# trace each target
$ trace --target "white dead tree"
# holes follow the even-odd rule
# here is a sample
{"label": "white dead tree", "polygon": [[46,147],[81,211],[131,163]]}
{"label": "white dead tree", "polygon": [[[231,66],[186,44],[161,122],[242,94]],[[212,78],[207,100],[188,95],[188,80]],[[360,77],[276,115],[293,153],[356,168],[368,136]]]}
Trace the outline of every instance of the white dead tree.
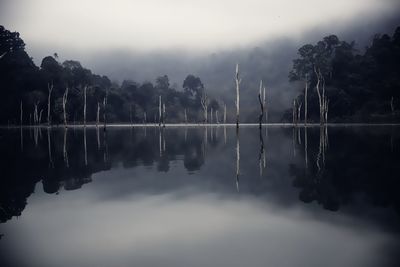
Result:
{"label": "white dead tree", "polygon": [[38,101],[34,103],[34,124],[37,125],[39,121],[38,108],[39,101]]}
{"label": "white dead tree", "polygon": [[200,100],[201,101],[201,105],[203,109],[204,117],[204,123],[207,123],[208,113],[208,108],[209,100],[207,95],[204,90]]}
{"label": "white dead tree", "polygon": [[106,128],[106,113],[107,101],[108,93],[106,90],[106,93],[103,99],[103,115],[104,131]]}
{"label": "white dead tree", "polygon": [[297,103],[296,99],[293,99],[292,115],[292,120],[293,126],[297,124]]}
{"label": "white dead tree", "polygon": [[266,88],[267,87],[263,86],[263,104],[265,112],[265,122],[268,123],[268,110],[267,101],[266,92]]}
{"label": "white dead tree", "polygon": [[48,92],[48,99],[47,116],[47,123],[50,127],[51,122],[50,118],[51,108],[51,96],[54,86],[53,88],[53,83],[49,83],[47,84]]}
{"label": "white dead tree", "polygon": [[143,113],[144,117],[144,122],[146,125],[147,121],[147,114],[144,110],[144,115]]}
{"label": "white dead tree", "polygon": [[67,86],[66,89],[64,93],[62,98],[63,112],[64,122],[64,126],[67,127],[67,123],[66,106],[68,98],[68,93],[69,89]]}
{"label": "white dead tree", "polygon": [[187,118],[187,111],[188,110],[184,109],[184,118],[186,125],[188,121]]}
{"label": "white dead tree", "polygon": [[[325,97],[325,81],[324,77],[319,68],[317,69],[314,65],[314,72],[317,78],[317,80],[316,87],[319,101],[320,115],[320,124],[324,124],[326,121],[327,113],[326,108],[327,110],[328,100],[326,95]],[[321,86],[322,88],[322,93],[321,90]]]}
{"label": "white dead tree", "polygon": [[96,120],[96,127],[98,127],[100,118],[100,104],[97,100],[97,105]]}
{"label": "white dead tree", "polygon": [[308,109],[308,74],[306,74],[305,82],[305,86],[304,101],[304,124],[307,125],[307,117],[308,113],[307,115]]}
{"label": "white dead tree", "polygon": [[[259,123],[259,127],[261,130],[262,126],[262,123],[264,114],[265,104],[265,86],[263,89],[263,84],[262,79],[260,82],[258,98],[260,106]],[[262,88],[263,90],[263,95],[262,92]]]}
{"label": "white dead tree", "polygon": [[236,99],[235,103],[236,107],[236,127],[239,128],[239,123],[240,105],[240,86],[241,80],[239,77],[239,64],[236,64],[236,72],[235,76],[236,90]]}
{"label": "white dead tree", "polygon": [[39,113],[38,124],[41,124],[42,116],[43,109],[41,109]]}
{"label": "white dead tree", "polygon": [[301,118],[301,112],[302,102],[298,101],[297,102],[298,106],[297,107],[297,122],[300,122]]}
{"label": "white dead tree", "polygon": [[84,126],[86,126],[86,106],[87,90],[87,86],[84,86],[84,112],[83,110],[84,114]]}
{"label": "white dead tree", "polygon": [[210,113],[210,122],[212,125],[213,121],[213,109],[211,106]]}
{"label": "white dead tree", "polygon": [[226,124],[227,118],[227,108],[225,102],[224,105],[224,116],[223,121],[224,119],[224,124]]}
{"label": "white dead tree", "polygon": [[165,127],[166,113],[166,107],[164,102],[163,105],[163,109],[162,116],[163,120],[162,118],[163,122],[163,127]]}
{"label": "white dead tree", "polygon": [[159,126],[161,126],[162,120],[162,97],[160,94],[159,99]]}
{"label": "white dead tree", "polygon": [[216,110],[215,113],[216,123],[219,124],[220,122],[219,121],[219,117],[218,110]]}

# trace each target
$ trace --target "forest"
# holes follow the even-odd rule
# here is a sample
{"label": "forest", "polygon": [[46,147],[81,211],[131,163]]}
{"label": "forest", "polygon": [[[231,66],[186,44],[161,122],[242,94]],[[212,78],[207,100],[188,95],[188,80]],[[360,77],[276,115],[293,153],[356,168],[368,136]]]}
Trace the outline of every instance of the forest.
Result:
{"label": "forest", "polygon": [[[153,123],[162,121],[167,123],[188,122],[198,123],[205,122],[217,123],[226,121],[226,105],[222,100],[212,98],[199,77],[189,74],[182,83],[182,88],[171,87],[168,75],[162,75],[156,78],[154,83],[149,81],[141,83],[125,79],[121,84],[114,83],[106,76],[95,74],[75,60],[58,61],[57,53],[42,59],[40,66],[36,66],[31,58],[25,50],[25,44],[18,32],[11,32],[0,25],[0,81],[2,96],[2,102],[0,106],[0,125],[19,125],[101,123]],[[293,88],[300,88],[298,97],[293,100],[293,106],[282,115],[282,122],[393,122],[399,119],[400,92],[400,26],[392,36],[386,34],[374,36],[370,45],[362,51],[357,50],[354,42],[341,41],[335,34],[325,37],[314,45],[306,44],[298,49],[298,58],[293,60],[293,67],[288,77],[294,84]],[[268,108],[268,104],[261,100],[260,94],[261,113]],[[235,94],[233,74],[232,80],[226,82],[232,84],[232,94]],[[254,89],[254,98],[257,98],[258,88]],[[253,121],[239,121],[243,123],[258,121],[256,116]],[[267,103],[275,100],[267,98]]]}

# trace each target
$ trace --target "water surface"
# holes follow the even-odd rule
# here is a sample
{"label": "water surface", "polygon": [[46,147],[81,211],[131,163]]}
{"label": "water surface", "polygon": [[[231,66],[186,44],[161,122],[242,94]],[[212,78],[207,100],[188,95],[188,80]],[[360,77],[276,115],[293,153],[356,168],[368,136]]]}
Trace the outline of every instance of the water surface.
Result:
{"label": "water surface", "polygon": [[400,128],[395,126],[325,127],[294,128],[290,127],[268,127],[261,130],[256,127],[244,127],[237,133],[234,127],[147,127],[94,129],[0,129],[1,166],[0,209],[0,266],[11,266],[250,266],[398,266],[400,215],[399,175],[400,171]]}

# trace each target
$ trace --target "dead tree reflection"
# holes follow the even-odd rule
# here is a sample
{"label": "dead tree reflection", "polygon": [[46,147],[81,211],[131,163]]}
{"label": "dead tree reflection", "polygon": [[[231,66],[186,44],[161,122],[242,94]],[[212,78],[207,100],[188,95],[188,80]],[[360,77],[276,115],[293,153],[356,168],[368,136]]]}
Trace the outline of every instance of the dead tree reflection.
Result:
{"label": "dead tree reflection", "polygon": [[51,128],[49,127],[47,127],[47,134],[48,150],[49,162],[49,166],[52,168],[54,168],[54,164],[52,156],[51,139]]}
{"label": "dead tree reflection", "polygon": [[84,130],[83,136],[84,134],[84,154],[85,166],[89,165],[88,164],[87,155],[87,143],[86,139],[87,141],[86,134],[86,127],[84,127],[83,132]]}
{"label": "dead tree reflection", "polygon": [[69,168],[68,152],[67,149],[67,135],[68,129],[66,126],[64,129],[63,147],[63,156],[64,162],[66,167]]}
{"label": "dead tree reflection", "polygon": [[240,149],[239,132],[239,128],[236,128],[236,189],[238,193],[239,191],[239,183],[240,165]]}
{"label": "dead tree reflection", "polygon": [[262,133],[262,129],[259,129],[260,148],[259,155],[259,169],[260,177],[262,177],[263,173],[263,169],[267,168],[266,167],[266,158],[264,145],[264,141]]}

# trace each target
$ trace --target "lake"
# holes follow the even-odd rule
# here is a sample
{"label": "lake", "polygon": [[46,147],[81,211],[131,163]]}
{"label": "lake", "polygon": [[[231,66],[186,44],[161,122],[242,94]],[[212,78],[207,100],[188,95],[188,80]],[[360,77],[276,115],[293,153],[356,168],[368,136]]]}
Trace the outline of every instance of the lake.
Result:
{"label": "lake", "polygon": [[237,134],[235,127],[214,126],[202,127],[170,127],[165,128],[153,127],[110,127],[106,130],[93,128],[13,128],[0,130],[1,163],[0,212],[0,265],[24,267],[71,266],[185,266],[271,266],[275,267],[298,266],[399,266],[400,228],[400,126],[360,126],[296,127],[268,126],[259,131],[258,127],[241,127]]}

